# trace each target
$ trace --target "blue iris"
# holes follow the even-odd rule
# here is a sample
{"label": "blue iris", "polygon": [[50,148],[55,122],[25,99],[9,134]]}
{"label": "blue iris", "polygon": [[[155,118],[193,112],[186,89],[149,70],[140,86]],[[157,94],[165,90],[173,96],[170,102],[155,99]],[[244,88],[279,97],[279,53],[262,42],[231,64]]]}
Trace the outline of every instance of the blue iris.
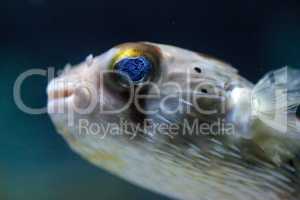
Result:
{"label": "blue iris", "polygon": [[152,63],[146,58],[142,56],[138,57],[135,57],[125,58],[118,62],[115,69],[122,73],[124,73],[129,76],[131,80],[135,82],[140,81],[147,77],[151,71],[152,67]]}

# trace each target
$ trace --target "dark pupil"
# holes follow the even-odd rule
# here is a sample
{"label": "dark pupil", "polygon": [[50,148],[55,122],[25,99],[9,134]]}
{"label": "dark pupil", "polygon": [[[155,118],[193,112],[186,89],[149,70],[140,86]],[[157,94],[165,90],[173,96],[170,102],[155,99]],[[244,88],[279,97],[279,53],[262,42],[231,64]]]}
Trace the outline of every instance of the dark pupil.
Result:
{"label": "dark pupil", "polygon": [[152,66],[151,62],[146,58],[142,56],[140,57],[125,58],[118,62],[116,66],[116,69],[120,72],[125,74],[129,76],[132,81],[139,81],[143,79],[148,76],[151,70]]}

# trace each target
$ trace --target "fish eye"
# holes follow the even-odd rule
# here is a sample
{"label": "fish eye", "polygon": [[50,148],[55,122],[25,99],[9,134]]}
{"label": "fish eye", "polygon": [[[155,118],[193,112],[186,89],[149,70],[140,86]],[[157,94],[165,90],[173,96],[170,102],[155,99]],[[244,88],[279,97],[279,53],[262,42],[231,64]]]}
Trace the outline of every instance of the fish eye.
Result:
{"label": "fish eye", "polygon": [[115,71],[128,77],[133,83],[138,83],[147,80],[151,72],[153,65],[150,60],[143,56],[139,56],[135,57],[127,57],[122,59],[115,64],[114,69]]}
{"label": "fish eye", "polygon": [[161,73],[160,64],[160,51],[155,47],[151,45],[140,43],[131,43],[129,44],[125,44],[119,47],[119,49],[115,56],[112,59],[111,63],[109,67],[109,71],[113,72],[115,74],[111,84],[115,84],[118,88],[120,86],[124,88],[128,88],[130,86],[142,85],[150,82],[157,81],[160,77],[160,71]]}

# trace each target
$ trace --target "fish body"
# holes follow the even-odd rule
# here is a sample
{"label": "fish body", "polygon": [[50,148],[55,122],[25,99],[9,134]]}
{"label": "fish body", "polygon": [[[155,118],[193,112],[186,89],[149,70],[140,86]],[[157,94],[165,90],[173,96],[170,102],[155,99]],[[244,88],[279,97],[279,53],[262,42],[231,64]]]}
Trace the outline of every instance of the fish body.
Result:
{"label": "fish body", "polygon": [[300,194],[299,171],[299,116],[300,88],[299,71],[288,68],[270,72],[256,85],[239,75],[237,70],[230,65],[211,57],[173,46],[144,42],[121,44],[96,57],[89,56],[86,61],[73,67],[49,83],[47,90],[49,96],[48,111],[58,131],[62,135],[73,150],[90,162],[134,184],[176,199],[195,200],[226,199],[224,200],[298,199]]}

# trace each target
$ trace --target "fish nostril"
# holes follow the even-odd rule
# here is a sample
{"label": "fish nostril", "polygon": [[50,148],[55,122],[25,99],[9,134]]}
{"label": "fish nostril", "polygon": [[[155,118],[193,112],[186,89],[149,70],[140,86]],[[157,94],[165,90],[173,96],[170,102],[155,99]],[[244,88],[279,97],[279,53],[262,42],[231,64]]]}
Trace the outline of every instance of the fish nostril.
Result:
{"label": "fish nostril", "polygon": [[207,94],[208,92],[208,90],[204,88],[203,89],[202,87],[201,92]]}
{"label": "fish nostril", "polygon": [[300,105],[298,105],[296,111],[296,115],[297,119],[299,119],[300,121]]}
{"label": "fish nostril", "polygon": [[202,72],[201,68],[197,67],[194,67],[194,70],[198,73],[202,73]]}

